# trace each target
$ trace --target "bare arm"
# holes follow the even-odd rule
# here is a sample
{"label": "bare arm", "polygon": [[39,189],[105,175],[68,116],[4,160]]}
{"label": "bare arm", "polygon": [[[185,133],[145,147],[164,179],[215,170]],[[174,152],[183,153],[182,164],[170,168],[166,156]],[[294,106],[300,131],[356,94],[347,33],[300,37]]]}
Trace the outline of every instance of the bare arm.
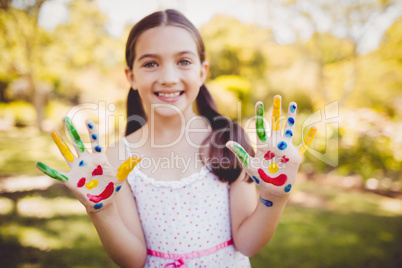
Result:
{"label": "bare arm", "polygon": [[235,248],[246,256],[252,256],[256,254],[270,241],[274,234],[278,225],[280,217],[287,202],[287,198],[280,197],[276,198],[270,197],[275,206],[267,207],[260,202],[255,185],[251,183],[246,182],[243,174],[230,186],[230,201],[232,225],[232,232]]}
{"label": "bare arm", "polygon": [[121,267],[144,267],[147,253],[145,241],[140,223],[139,221],[134,199],[127,183],[125,183],[115,201],[114,205],[96,213],[88,213],[97,231],[106,252],[113,261]]}

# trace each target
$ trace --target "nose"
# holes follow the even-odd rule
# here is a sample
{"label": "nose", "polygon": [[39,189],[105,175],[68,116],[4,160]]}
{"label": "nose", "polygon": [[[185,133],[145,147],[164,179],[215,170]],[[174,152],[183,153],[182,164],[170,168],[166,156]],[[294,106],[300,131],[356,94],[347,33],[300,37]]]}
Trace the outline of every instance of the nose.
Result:
{"label": "nose", "polygon": [[166,86],[173,86],[177,84],[179,80],[179,76],[178,71],[176,66],[168,65],[166,65],[162,67],[160,72],[159,81],[160,84]]}

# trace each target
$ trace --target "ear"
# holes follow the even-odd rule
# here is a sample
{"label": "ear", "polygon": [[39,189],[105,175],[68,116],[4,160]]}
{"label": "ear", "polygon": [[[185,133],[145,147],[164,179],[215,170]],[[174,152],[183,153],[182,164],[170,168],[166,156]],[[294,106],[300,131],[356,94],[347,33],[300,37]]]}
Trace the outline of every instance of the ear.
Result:
{"label": "ear", "polygon": [[201,63],[201,68],[200,77],[201,83],[200,87],[204,83],[207,77],[209,69],[209,62],[207,61],[203,61],[205,62]]}
{"label": "ear", "polygon": [[127,65],[125,68],[125,74],[127,79],[131,86],[133,90],[137,90],[137,87],[133,72]]}

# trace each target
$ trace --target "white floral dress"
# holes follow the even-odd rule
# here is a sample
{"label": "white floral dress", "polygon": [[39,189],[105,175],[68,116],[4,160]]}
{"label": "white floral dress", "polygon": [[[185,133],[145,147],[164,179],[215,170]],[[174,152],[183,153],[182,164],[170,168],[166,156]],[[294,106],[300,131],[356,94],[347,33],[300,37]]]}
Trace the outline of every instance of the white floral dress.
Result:
{"label": "white floral dress", "polygon": [[250,267],[249,258],[237,251],[231,243],[218,250],[210,250],[215,247],[231,240],[231,231],[229,203],[229,185],[220,181],[217,176],[210,172],[207,166],[203,166],[200,171],[178,181],[159,181],[149,177],[141,171],[141,162],[129,175],[127,179],[130,185],[137,204],[138,211],[146,240],[148,251],[161,252],[165,254],[188,254],[194,252],[209,252],[204,256],[193,258],[185,258],[185,265],[181,266],[174,257],[166,258],[148,255],[145,267],[188,267]]}

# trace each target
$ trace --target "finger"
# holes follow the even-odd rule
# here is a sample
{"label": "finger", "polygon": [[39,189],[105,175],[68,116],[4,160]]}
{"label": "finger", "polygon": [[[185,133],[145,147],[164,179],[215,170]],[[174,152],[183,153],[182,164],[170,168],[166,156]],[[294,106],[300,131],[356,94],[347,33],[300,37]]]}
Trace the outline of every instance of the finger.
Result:
{"label": "finger", "polygon": [[312,142],[317,131],[317,128],[315,127],[311,127],[309,130],[309,131],[302,144],[300,145],[299,150],[299,155],[302,156],[305,152]]}
{"label": "finger", "polygon": [[287,118],[284,135],[286,139],[287,138],[292,139],[293,137],[294,130],[295,126],[295,119],[296,115],[297,105],[295,102],[291,102],[289,105],[288,111]]}
{"label": "finger", "polygon": [[70,163],[74,161],[74,156],[67,145],[61,137],[57,130],[55,130],[50,133],[52,138],[57,146],[59,150],[65,159],[70,162]]}
{"label": "finger", "polygon": [[58,171],[49,167],[44,164],[40,162],[37,162],[36,165],[37,168],[45,174],[52,178],[56,179],[60,181],[64,182],[68,181],[68,179],[65,175]]}
{"label": "finger", "polygon": [[87,128],[90,136],[92,148],[93,152],[102,152],[102,145],[100,141],[99,136],[98,130],[96,125],[91,119],[87,119],[86,122]]}
{"label": "finger", "polygon": [[65,117],[64,122],[65,125],[70,135],[74,142],[75,146],[75,147],[78,153],[81,153],[85,151],[85,148],[80,136],[78,133],[71,120],[69,117]]}
{"label": "finger", "polygon": [[247,169],[249,167],[250,163],[250,157],[248,154],[241,145],[233,141],[229,141],[226,143],[226,147],[234,153],[237,157],[244,165]]}
{"label": "finger", "polygon": [[272,130],[275,131],[280,131],[280,125],[281,107],[281,96],[279,95],[275,95],[277,96],[274,96],[273,104],[272,119]]}
{"label": "finger", "polygon": [[141,160],[141,158],[133,156],[133,157],[128,158],[118,169],[118,172],[116,176],[120,182],[127,178],[128,175]]}
{"label": "finger", "polygon": [[263,103],[259,101],[260,102],[257,102],[255,107],[256,121],[256,129],[257,135],[260,141],[265,142],[266,142],[267,138],[266,132],[265,129],[263,113],[264,113],[264,107]]}

